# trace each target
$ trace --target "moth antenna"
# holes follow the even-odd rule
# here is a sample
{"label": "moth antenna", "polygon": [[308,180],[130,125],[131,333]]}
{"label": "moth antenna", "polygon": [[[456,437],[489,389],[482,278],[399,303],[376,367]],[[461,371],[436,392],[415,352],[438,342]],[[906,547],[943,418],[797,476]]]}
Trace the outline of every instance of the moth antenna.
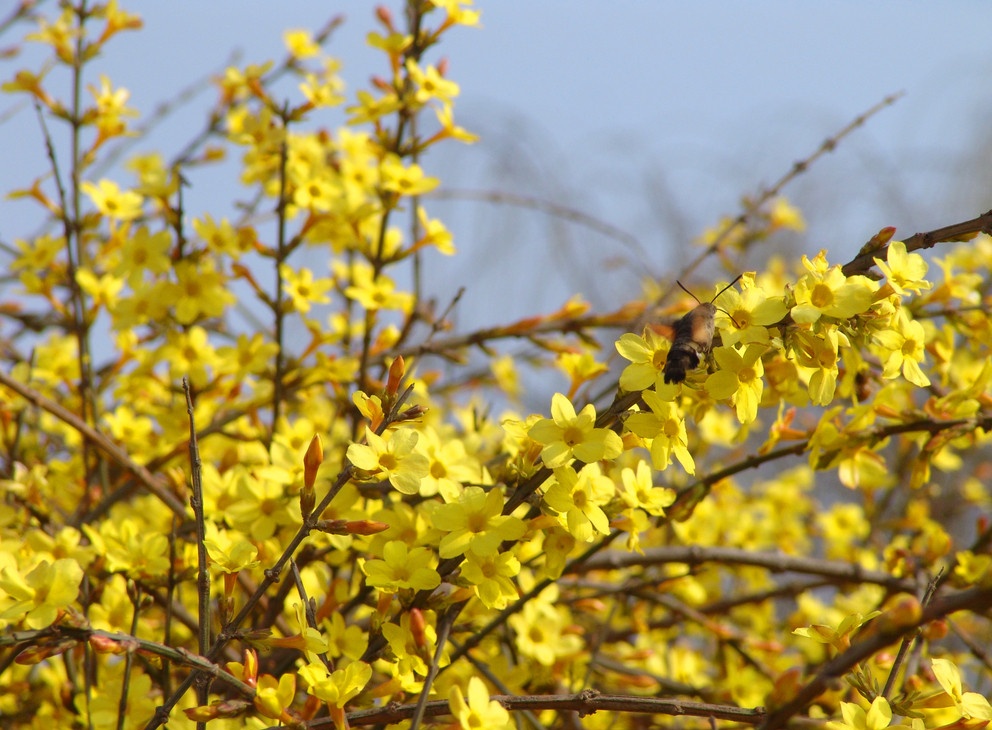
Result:
{"label": "moth antenna", "polygon": [[[677,285],[685,292],[691,296],[697,303],[701,304],[700,300],[690,291],[686,287],[682,285],[680,281],[676,280]],[[736,279],[735,282],[736,284]]]}
{"label": "moth antenna", "polygon": [[722,312],[727,315],[738,329],[740,329],[740,326],[732,315],[726,310],[721,308],[718,308],[717,307],[718,311]]}
{"label": "moth antenna", "polygon": [[710,301],[712,304],[712,302],[726,291],[732,287],[742,278],[743,274],[739,274],[738,277],[737,277],[715,295]]}

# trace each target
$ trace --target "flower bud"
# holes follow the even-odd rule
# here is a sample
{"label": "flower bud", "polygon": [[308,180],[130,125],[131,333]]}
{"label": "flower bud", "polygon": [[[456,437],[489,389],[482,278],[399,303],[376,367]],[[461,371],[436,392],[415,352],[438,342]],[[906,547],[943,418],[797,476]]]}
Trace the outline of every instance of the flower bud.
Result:
{"label": "flower bud", "polygon": [[387,385],[385,390],[388,397],[394,397],[397,393],[405,373],[405,363],[404,358],[400,355],[395,358],[391,364],[388,373]]}

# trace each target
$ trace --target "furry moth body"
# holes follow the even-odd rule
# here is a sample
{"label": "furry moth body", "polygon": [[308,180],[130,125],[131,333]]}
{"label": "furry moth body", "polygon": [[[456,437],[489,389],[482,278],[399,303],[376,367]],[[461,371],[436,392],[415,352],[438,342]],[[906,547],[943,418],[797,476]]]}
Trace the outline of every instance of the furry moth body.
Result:
{"label": "furry moth body", "polygon": [[686,378],[687,372],[699,366],[700,362],[711,350],[714,333],[714,319],[717,308],[710,302],[700,304],[677,321],[674,326],[674,339],[664,367],[664,380],[666,384],[683,382]]}
{"label": "furry moth body", "polygon": [[[711,351],[715,329],[714,318],[718,309],[712,302],[741,279],[741,274],[716,295],[710,302],[700,303],[675,323],[673,344],[668,354],[664,368],[664,380],[666,384],[685,382],[687,372],[698,367],[702,359]],[[681,288],[695,298],[681,283],[677,282]]]}

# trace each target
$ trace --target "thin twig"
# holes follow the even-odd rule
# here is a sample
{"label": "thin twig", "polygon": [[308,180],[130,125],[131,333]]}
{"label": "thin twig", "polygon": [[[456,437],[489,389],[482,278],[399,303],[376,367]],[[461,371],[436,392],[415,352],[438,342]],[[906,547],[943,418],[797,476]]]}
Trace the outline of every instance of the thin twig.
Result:
{"label": "thin twig", "polygon": [[790,719],[807,709],[830,685],[837,678],[844,676],[850,669],[908,634],[916,631],[919,627],[955,612],[963,610],[986,610],[992,603],[992,588],[981,587],[962,591],[946,597],[936,599],[923,609],[920,619],[910,625],[890,627],[862,641],[857,642],[844,652],[822,665],[816,675],[789,700],[770,713],[759,730],[776,730],[786,725]]}
{"label": "thin twig", "polygon": [[177,515],[183,519],[187,517],[186,506],[170,491],[168,483],[164,479],[157,477],[132,459],[124,449],[112,441],[109,437],[83,421],[79,416],[30,387],[0,371],[0,384],[10,389],[32,404],[44,410],[73,428],[88,442],[94,445],[119,466],[134,476],[142,486],[159,499]]}
{"label": "thin twig", "polygon": [[[202,465],[198,447],[195,422],[193,396],[188,378],[183,377],[182,384],[185,395],[189,425],[189,450],[191,493],[190,502],[194,515],[196,530],[197,558],[198,630],[198,650],[201,655],[206,653],[210,645],[210,579],[206,546],[205,521],[202,482]],[[197,687],[197,700],[200,705],[205,705],[208,697],[208,687],[206,682],[198,682]]]}

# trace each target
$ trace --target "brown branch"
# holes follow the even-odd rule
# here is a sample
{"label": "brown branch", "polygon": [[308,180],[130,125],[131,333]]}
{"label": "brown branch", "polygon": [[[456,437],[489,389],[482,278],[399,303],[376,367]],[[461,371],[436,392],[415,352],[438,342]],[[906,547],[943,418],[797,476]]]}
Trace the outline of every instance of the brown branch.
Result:
{"label": "brown branch", "polygon": [[579,567],[583,570],[607,570],[649,565],[678,564],[696,566],[706,563],[717,563],[731,565],[744,565],[764,568],[774,573],[790,572],[826,577],[835,581],[876,584],[893,591],[913,592],[917,589],[916,583],[884,572],[868,570],[855,563],[812,558],[775,552],[762,552],[723,547],[702,547],[693,545],[646,548],[643,554],[614,551],[603,553],[591,558]]}
{"label": "brown branch", "polygon": [[427,195],[431,198],[445,200],[471,200],[519,207],[538,211],[585,227],[617,241],[635,253],[644,256],[644,248],[637,237],[613,225],[580,210],[547,200],[521,194],[492,190],[450,189],[448,190],[435,190]]}
{"label": "brown branch", "polygon": [[255,693],[254,688],[235,677],[205,657],[193,653],[180,647],[173,647],[153,641],[142,639],[130,634],[66,625],[53,625],[40,630],[8,632],[0,635],[0,647],[15,647],[19,649],[29,647],[43,647],[47,644],[53,645],[68,638],[73,641],[88,642],[95,640],[103,645],[114,644],[130,652],[137,650],[167,659],[174,663],[193,668],[229,685],[247,698],[252,699]]}
{"label": "brown branch", "polygon": [[[697,717],[724,720],[750,725],[758,725],[765,719],[767,714],[764,708],[746,708],[673,699],[611,694],[602,694],[594,690],[587,690],[569,695],[540,695],[518,696],[494,695],[491,699],[498,702],[509,711],[533,711],[552,710],[562,712],[575,712],[583,716],[603,711]],[[411,718],[415,710],[415,705],[390,704],[380,708],[350,712],[346,717],[352,726],[396,723]],[[448,701],[431,701],[425,707],[425,717],[436,717],[450,714]],[[333,723],[330,718],[307,723],[307,727],[324,727]]]}
{"label": "brown branch", "polygon": [[644,311],[643,303],[626,304],[616,311],[599,314],[593,314],[566,319],[559,319],[550,314],[543,322],[538,320],[524,328],[517,323],[481,329],[462,335],[391,350],[374,357],[371,362],[382,363],[399,356],[407,358],[431,355],[454,358],[457,351],[472,346],[482,347],[489,342],[506,339],[533,339],[536,335],[569,334],[581,335],[587,330],[597,328],[626,328]]}
{"label": "brown branch", "polygon": [[20,382],[0,370],[0,384],[15,392],[33,405],[49,413],[73,428],[87,441],[104,453],[119,466],[134,476],[142,486],[157,497],[177,515],[184,519],[188,516],[185,504],[171,491],[166,480],[153,474],[132,459],[124,449],[115,443],[107,436],[85,422],[81,418],[58,403],[48,398],[36,390]]}
{"label": "brown branch", "polygon": [[681,272],[680,277],[684,279],[690,274],[709,256],[718,250],[736,227],[745,225],[757,209],[780,192],[791,181],[808,170],[813,163],[823,156],[834,151],[842,140],[864,124],[873,116],[896,102],[904,93],[898,92],[886,97],[861,114],[856,117],[838,132],[824,140],[814,152],[805,159],[795,162],[787,173],[771,186],[761,191],[753,201],[748,201],[746,208],[731,221],[726,226],[711,244],[702,252]]}
{"label": "brown branch", "polygon": [[[904,240],[907,251],[911,251],[930,248],[938,243],[963,240],[980,233],[992,235],[992,209],[975,218],[943,227],[924,233],[917,233]],[[842,272],[847,276],[865,273],[874,265],[874,258],[883,258],[888,246],[868,251],[863,251],[842,267]]]}
{"label": "brown branch", "polygon": [[986,611],[992,608],[992,587],[982,587],[962,591],[946,597],[936,599],[924,609],[919,621],[904,626],[888,627],[866,639],[853,644],[850,648],[821,666],[819,672],[789,701],[769,714],[759,730],[775,730],[785,725],[794,716],[805,711],[835,680],[843,676],[852,668],[882,649],[898,641],[903,637],[916,631],[921,626],[961,610]]}

